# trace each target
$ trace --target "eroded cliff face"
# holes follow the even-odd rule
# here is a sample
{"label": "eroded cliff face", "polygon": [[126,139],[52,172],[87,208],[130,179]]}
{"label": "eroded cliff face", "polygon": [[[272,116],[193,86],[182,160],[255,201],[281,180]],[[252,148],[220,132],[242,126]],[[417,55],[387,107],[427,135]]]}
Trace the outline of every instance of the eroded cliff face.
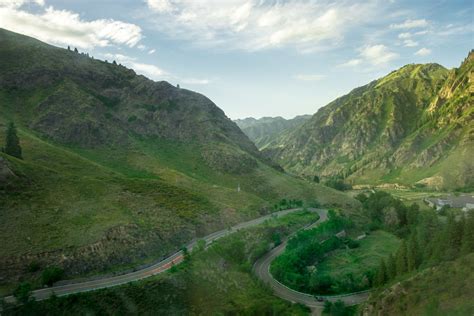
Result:
{"label": "eroded cliff face", "polygon": [[473,76],[474,55],[472,51],[459,68],[448,70],[437,64],[415,65],[408,65],[386,76],[367,85],[356,89],[319,110],[310,120],[290,134],[280,138],[275,146],[265,149],[265,153],[277,161],[286,169],[310,177],[315,174],[324,177],[341,177],[355,184],[378,184],[386,182],[398,182],[409,185],[433,176],[444,178],[443,185],[452,188],[472,185],[469,174],[450,172],[449,165],[468,171],[472,171],[472,164],[467,157],[473,152]]}

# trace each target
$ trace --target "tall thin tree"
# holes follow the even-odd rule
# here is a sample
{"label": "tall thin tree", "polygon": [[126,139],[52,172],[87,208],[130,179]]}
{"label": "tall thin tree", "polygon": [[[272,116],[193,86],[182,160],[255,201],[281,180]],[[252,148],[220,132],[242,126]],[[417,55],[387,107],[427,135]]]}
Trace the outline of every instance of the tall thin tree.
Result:
{"label": "tall thin tree", "polygon": [[20,144],[19,137],[18,139],[16,128],[13,122],[11,122],[8,126],[6,136],[6,142],[4,150],[6,154],[13,156],[17,158],[22,159],[22,150]]}

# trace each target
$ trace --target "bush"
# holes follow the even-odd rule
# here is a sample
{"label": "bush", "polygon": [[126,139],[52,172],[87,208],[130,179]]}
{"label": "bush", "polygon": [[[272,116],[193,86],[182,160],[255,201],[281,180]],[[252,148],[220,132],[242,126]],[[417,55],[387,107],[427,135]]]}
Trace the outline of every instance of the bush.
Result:
{"label": "bush", "polygon": [[41,277],[42,281],[42,284],[45,285],[51,286],[52,285],[56,282],[62,279],[64,272],[61,268],[52,266],[54,267],[49,267],[44,270]]}
{"label": "bush", "polygon": [[40,270],[40,266],[39,262],[35,261],[34,261],[30,263],[28,267],[28,272],[29,272],[33,273],[38,271]]}
{"label": "bush", "polygon": [[13,295],[17,300],[19,302],[23,304],[26,304],[31,301],[31,285],[27,282],[23,282],[16,288],[13,294]]}

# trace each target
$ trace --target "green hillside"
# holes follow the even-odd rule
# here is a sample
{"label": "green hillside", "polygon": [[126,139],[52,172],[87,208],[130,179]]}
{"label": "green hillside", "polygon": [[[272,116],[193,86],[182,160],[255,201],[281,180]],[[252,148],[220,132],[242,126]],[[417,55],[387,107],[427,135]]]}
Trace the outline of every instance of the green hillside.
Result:
{"label": "green hillside", "polygon": [[474,163],[471,158],[474,154],[473,135],[474,128],[472,88],[474,57],[472,51],[459,68],[448,70],[437,64],[411,64],[403,67],[378,80],[356,89],[322,108],[307,122],[292,132],[279,138],[273,147],[268,147],[264,151],[287,170],[312,178],[315,174],[323,178],[340,177],[353,184],[372,184],[395,183],[410,185],[417,183],[438,189],[473,188]]}
{"label": "green hillside", "polygon": [[277,140],[283,135],[288,133],[293,129],[300,126],[312,117],[309,115],[301,115],[295,117],[292,119],[285,119],[281,117],[263,117],[259,119],[251,118],[239,119],[234,121],[249,138],[249,139],[253,141],[257,147],[261,150],[275,145]]}
{"label": "green hillside", "polygon": [[363,311],[364,315],[423,315],[429,316],[446,315],[471,315],[474,311],[474,304],[472,297],[474,290],[474,254],[471,253],[454,261],[447,262],[435,267],[426,269],[382,291],[373,294],[363,307]]}
{"label": "green hillside", "polygon": [[0,282],[6,283],[18,280],[19,276],[34,279],[45,266],[54,265],[64,268],[68,277],[116,269],[151,261],[166,255],[190,240],[234,223],[270,212],[276,202],[283,198],[309,200],[353,206],[355,201],[333,190],[291,177],[261,156],[256,147],[220,109],[203,95],[173,86],[166,82],[154,82],[120,65],[93,59],[86,55],[48,45],[34,39],[0,29],[0,138],[2,147],[7,122],[15,122],[23,151],[23,160],[0,153],[0,239],[6,241],[0,249]]}

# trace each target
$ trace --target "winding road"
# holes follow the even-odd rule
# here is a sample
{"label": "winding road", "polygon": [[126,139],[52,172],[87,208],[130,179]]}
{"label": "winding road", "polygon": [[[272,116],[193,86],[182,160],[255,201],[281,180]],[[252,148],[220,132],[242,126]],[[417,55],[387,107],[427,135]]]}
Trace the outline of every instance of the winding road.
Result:
{"label": "winding road", "polygon": [[[162,260],[146,268],[125,274],[108,277],[63,285],[54,286],[36,290],[32,292],[32,296],[37,300],[43,300],[48,298],[54,294],[58,296],[63,296],[81,292],[93,291],[99,289],[112,287],[140,280],[166,271],[174,265],[184,261],[183,251],[177,251],[177,252]],[[200,239],[205,241],[207,246],[218,239],[242,229],[258,225],[271,218],[283,216],[301,210],[301,208],[281,211],[260,217],[250,221],[238,224],[228,229],[220,230]],[[190,252],[197,244],[197,239],[185,246]],[[15,302],[15,299],[12,295],[4,298],[6,302]]]}
{"label": "winding road", "polygon": [[[276,295],[281,298],[294,303],[300,303],[312,308],[320,308],[324,306],[324,301],[319,301],[312,295],[296,291],[287,287],[278,281],[274,279],[270,272],[270,268],[271,262],[285,250],[288,238],[284,242],[270,251],[255,263],[253,269],[257,277],[266,283],[270,285]],[[363,292],[353,293],[344,295],[330,296],[318,296],[326,300],[333,302],[339,300],[343,301],[346,305],[356,305],[366,300],[369,294],[368,290]],[[307,227],[304,229],[309,229],[327,220],[327,210],[321,209],[316,210],[320,217],[318,221]]]}

